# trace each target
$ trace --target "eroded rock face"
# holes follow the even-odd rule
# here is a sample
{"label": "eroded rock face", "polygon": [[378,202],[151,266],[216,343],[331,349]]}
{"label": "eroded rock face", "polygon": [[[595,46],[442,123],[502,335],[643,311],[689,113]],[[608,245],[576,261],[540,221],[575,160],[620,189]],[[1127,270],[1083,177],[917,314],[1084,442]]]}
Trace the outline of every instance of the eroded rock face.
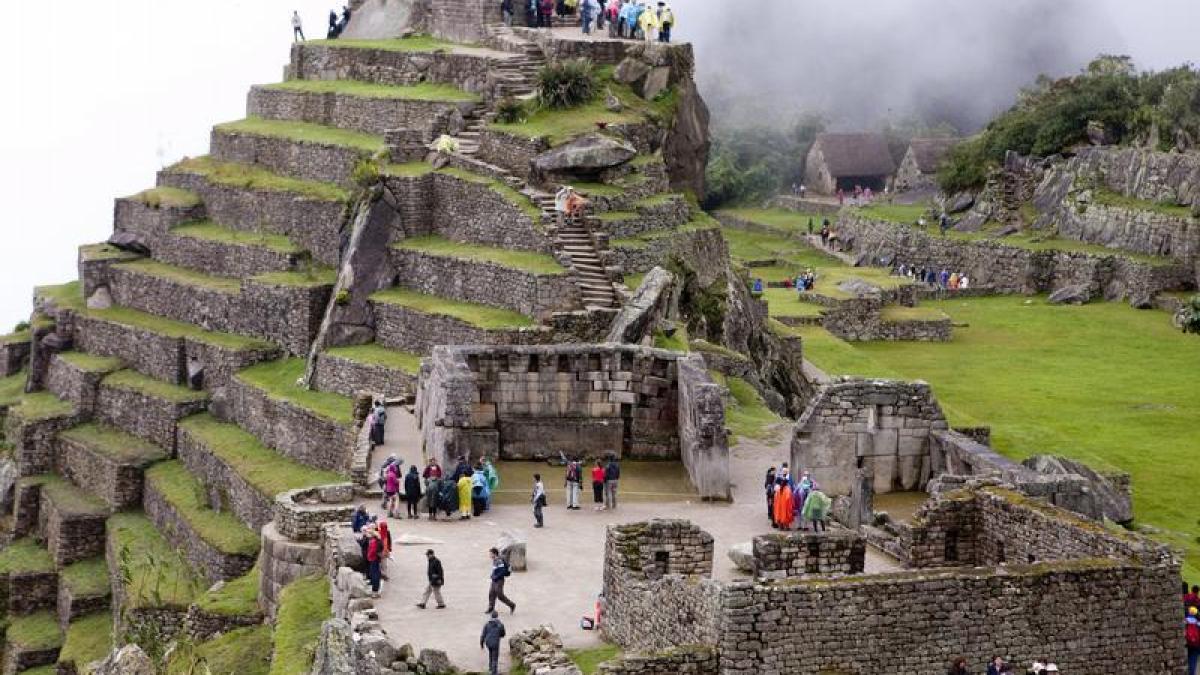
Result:
{"label": "eroded rock face", "polygon": [[88,668],[95,675],[155,675],[155,669],[152,660],[135,644],[130,644],[113,651],[104,660],[91,663]]}
{"label": "eroded rock face", "polygon": [[310,675],[355,675],[354,641],[349,623],[340,619],[331,619],[323,623],[320,638],[316,648],[313,665]]}
{"label": "eroded rock face", "polygon": [[754,574],[754,565],[753,546],[751,542],[743,542],[734,545],[729,548],[727,555],[739,570],[750,574]]}
{"label": "eroded rock face", "polygon": [[543,173],[576,173],[589,174],[624,164],[636,156],[637,152],[635,148],[621,140],[599,133],[590,133],[540,155],[534,161],[534,166],[537,171]]}
{"label": "eroded rock face", "polygon": [[655,324],[665,316],[671,288],[675,276],[660,267],[654,267],[646,276],[632,298],[623,306],[615,320],[605,341],[610,342],[637,344],[652,331]]}
{"label": "eroded rock face", "polygon": [[1061,456],[1043,455],[1036,455],[1025,460],[1022,465],[1044,475],[1063,475],[1072,474],[1080,476],[1087,480],[1093,496],[1104,517],[1119,523],[1127,523],[1133,521],[1133,511],[1130,488],[1130,475],[1122,473],[1107,474],[1099,472],[1087,465]]}
{"label": "eroded rock face", "polygon": [[709,110],[691,78],[678,84],[678,102],[674,123],[667,135],[663,153],[672,190],[691,192],[702,200],[705,193],[705,174],[711,142],[709,134]]}
{"label": "eroded rock face", "polygon": [[1071,304],[1078,305],[1086,303],[1091,298],[1087,287],[1080,284],[1072,284],[1060,288],[1051,293],[1048,299],[1049,304]]}

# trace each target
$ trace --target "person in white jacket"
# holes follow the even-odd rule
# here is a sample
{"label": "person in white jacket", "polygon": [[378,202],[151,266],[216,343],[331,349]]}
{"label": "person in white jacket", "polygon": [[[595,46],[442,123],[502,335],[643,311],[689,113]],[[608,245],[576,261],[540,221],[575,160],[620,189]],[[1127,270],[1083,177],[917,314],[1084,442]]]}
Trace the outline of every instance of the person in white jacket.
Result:
{"label": "person in white jacket", "polygon": [[303,41],[306,39],[303,32],[301,19],[297,11],[294,10],[291,20],[293,31],[295,41]]}

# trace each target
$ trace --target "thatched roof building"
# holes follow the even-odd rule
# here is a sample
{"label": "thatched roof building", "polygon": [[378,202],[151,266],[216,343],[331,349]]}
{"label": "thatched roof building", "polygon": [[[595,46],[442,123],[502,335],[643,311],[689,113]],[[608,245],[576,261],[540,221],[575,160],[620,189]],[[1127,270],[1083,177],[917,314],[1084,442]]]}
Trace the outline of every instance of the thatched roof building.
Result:
{"label": "thatched roof building", "polygon": [[883,189],[896,169],[885,138],[879,133],[826,133],[818,136],[808,154],[806,165],[806,186],[819,193],[831,194],[840,188],[849,192],[857,185],[879,191]]}
{"label": "thatched roof building", "polygon": [[956,138],[913,138],[896,174],[895,187],[897,191],[931,188],[935,186],[936,174],[947,154],[960,140]]}

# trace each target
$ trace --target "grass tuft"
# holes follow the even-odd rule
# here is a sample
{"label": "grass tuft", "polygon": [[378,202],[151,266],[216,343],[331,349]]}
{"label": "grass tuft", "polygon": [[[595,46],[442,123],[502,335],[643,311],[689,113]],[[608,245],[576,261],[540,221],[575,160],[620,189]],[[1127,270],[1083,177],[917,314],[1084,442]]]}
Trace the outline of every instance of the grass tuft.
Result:
{"label": "grass tuft", "polygon": [[110,593],[110,580],[105,558],[101,555],[74,563],[60,570],[60,583],[71,592],[75,598],[105,596]]}
{"label": "grass tuft", "polygon": [[196,673],[207,673],[213,675],[237,674],[242,675],[268,675],[271,662],[271,629],[269,624],[235,629],[204,642],[174,652],[165,670],[166,675],[192,675]]}
{"label": "grass tuft", "polygon": [[0,408],[7,408],[18,404],[22,398],[27,380],[27,372],[23,370],[7,377],[0,378]]}
{"label": "grass tuft", "polygon": [[227,582],[218,590],[207,591],[196,600],[197,607],[205,612],[225,616],[247,616],[260,614],[261,610],[258,604],[258,593],[261,576],[257,563],[248,573],[238,578]]}
{"label": "grass tuft", "polygon": [[168,453],[154,444],[113,427],[95,423],[89,423],[60,432],[59,438],[75,441],[121,464],[143,467],[166,458]]}
{"label": "grass tuft", "polygon": [[348,39],[344,38],[332,40],[311,40],[304,43],[305,47],[317,46],[340,49],[365,49],[385,51],[412,52],[429,52],[450,50],[459,45],[455,43],[439,39],[426,34],[418,34],[402,38],[390,39]]}
{"label": "grass tuft", "polygon": [[257,555],[261,541],[258,536],[239,521],[231,512],[225,511],[220,512],[212,510],[204,499],[205,489],[189,472],[180,460],[172,460],[157,464],[146,471],[145,478],[148,488],[153,487],[167,500],[200,538],[221,552],[228,554]]}
{"label": "grass tuft", "polygon": [[241,290],[241,282],[236,279],[208,275],[191,269],[168,264],[150,259],[141,259],[114,265],[118,268],[128,270],[141,274],[171,281],[179,284],[207,289],[226,294],[238,294]]}
{"label": "grass tuft", "polygon": [[731,401],[727,400],[726,413],[726,423],[732,433],[739,437],[761,440],[770,440],[779,434],[777,425],[785,421],[768,408],[759,393],[745,380],[735,377],[727,377],[717,371],[709,371],[715,381],[726,386],[730,390]]}
{"label": "grass tuft", "polygon": [[197,206],[202,202],[199,195],[191,191],[172,187],[163,186],[145,190],[129,197],[129,198],[140,202],[147,206],[157,209],[162,208],[189,208]]}
{"label": "grass tuft", "polygon": [[37,392],[22,395],[18,403],[9,409],[9,414],[17,416],[26,422],[34,422],[73,415],[76,411],[73,404],[59,399],[49,392]]}
{"label": "grass tuft", "polygon": [[187,608],[202,589],[202,583],[178,551],[163,538],[154,524],[141,512],[123,512],[109,517],[106,530],[113,539],[118,558],[119,582],[124,588],[126,607],[166,607]]}
{"label": "grass tuft", "polygon": [[42,495],[48,498],[54,505],[58,509],[69,515],[88,516],[103,516],[108,514],[108,508],[105,503],[93,495],[58,476],[46,476],[41,489]]}
{"label": "grass tuft", "polygon": [[89,354],[82,352],[69,351],[58,353],[57,358],[81,371],[92,373],[109,373],[123,368],[123,364],[120,359],[113,357],[106,357]]}

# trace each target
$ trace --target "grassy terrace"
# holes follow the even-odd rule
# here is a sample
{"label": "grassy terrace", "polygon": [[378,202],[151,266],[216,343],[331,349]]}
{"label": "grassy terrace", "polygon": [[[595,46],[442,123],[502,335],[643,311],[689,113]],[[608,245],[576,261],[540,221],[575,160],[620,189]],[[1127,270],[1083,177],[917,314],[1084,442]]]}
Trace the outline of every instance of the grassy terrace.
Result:
{"label": "grassy terrace", "polygon": [[802,240],[783,235],[749,231],[726,227],[721,231],[729,246],[731,258],[743,262],[750,261],[775,260],[799,272],[806,268],[820,268],[845,266],[839,259],[813,248]]}
{"label": "grassy terrace", "polygon": [[363,39],[309,40],[304,43],[305,47],[315,46],[344,49],[365,49],[402,52],[429,52],[450,50],[461,45],[422,34],[395,39]]}
{"label": "grassy terrace", "polygon": [[192,174],[202,176],[215,183],[227,186],[256,190],[295,193],[304,197],[324,201],[344,202],[350,200],[350,193],[337,185],[282,176],[253,165],[221,162],[205,157],[187,158],[167,168],[169,172]]}
{"label": "grassy terrace", "polygon": [[720,224],[702,212],[694,215],[692,220],[674,229],[660,230],[651,231],[634,237],[613,240],[609,243],[615,247],[640,249],[648,247],[654,241],[671,237],[679,233],[694,232],[703,230],[718,229]]}
{"label": "grassy terrace", "polygon": [[735,377],[728,377],[716,371],[709,371],[715,381],[727,387],[730,392],[731,401],[727,400],[726,419],[729,428],[736,436],[760,440],[770,440],[779,433],[775,425],[785,421],[769,409],[757,391],[745,380]]}
{"label": "grassy terrace", "polygon": [[718,215],[724,214],[777,230],[782,233],[793,234],[807,234],[809,219],[813,222],[815,232],[819,231],[825,216],[798,212],[779,208],[733,208],[719,211]]}
{"label": "grassy terrace", "polygon": [[155,445],[118,429],[100,424],[90,423],[60,432],[59,437],[78,442],[120,463],[143,467],[166,458],[168,453]]}
{"label": "grassy terrace", "polygon": [[337,271],[331,267],[317,266],[305,270],[284,272],[271,272],[254,277],[255,282],[277,286],[288,286],[302,288],[310,288],[322,286],[331,286],[337,282]]}
{"label": "grassy terrace", "polygon": [[388,164],[383,167],[382,172],[384,175],[408,178],[418,178],[429,174],[434,171],[433,167],[430,163],[421,161],[398,164]]}
{"label": "grassy terrace", "polygon": [[9,414],[18,416],[27,422],[33,422],[71,415],[76,412],[73,404],[59,399],[49,392],[38,392],[22,395],[18,403],[9,408]]}
{"label": "grassy terrace", "polygon": [[88,515],[99,516],[108,515],[108,506],[98,498],[56,475],[47,475],[42,481],[42,495],[47,497],[57,508],[65,513],[73,515]]}
{"label": "grassy terrace", "polygon": [[509,310],[473,303],[458,301],[400,288],[394,288],[371,295],[371,301],[400,306],[422,313],[448,316],[485,330],[504,330],[535,326],[532,318]]}
{"label": "grassy terrace", "polygon": [[74,563],[60,570],[60,583],[69,589],[75,597],[93,597],[107,595],[110,591],[110,582],[105,558],[101,555]]}
{"label": "grassy terrace", "polygon": [[7,628],[6,639],[8,643],[18,645],[25,650],[44,650],[60,647],[63,643],[63,636],[54,613],[49,611],[44,611],[21,617],[13,618]]}
{"label": "grassy terrace", "polygon": [[266,89],[301,93],[324,94],[334,94],[366,98],[439,102],[471,102],[480,100],[479,96],[447,84],[425,82],[417,85],[386,85],[354,80],[291,80],[262,86]]}
{"label": "grassy terrace", "polygon": [[199,441],[215,456],[232,467],[240,477],[262,494],[272,497],[284,491],[318,485],[341,482],[346,479],[340,474],[311,468],[288,458],[263,445],[257,438],[235,425],[220,422],[207,413],[186,418],[179,423],[180,429]]}
{"label": "grassy terrace", "polygon": [[203,499],[205,489],[188,471],[180,460],[172,460],[159,463],[147,470],[145,475],[147,486],[158,490],[201,539],[223,553],[251,555],[258,554],[260,539],[230,512],[212,510]]}
{"label": "grassy terrace", "polygon": [[54,562],[48,551],[31,538],[22,538],[14,541],[0,552],[0,574],[4,575],[37,572],[54,572]]}
{"label": "grassy terrace", "polygon": [[77,672],[83,672],[86,664],[105,658],[112,647],[112,614],[106,610],[79,618],[69,624],[58,662],[75,664]]}
{"label": "grassy terrace", "polygon": [[768,312],[771,317],[805,318],[812,317],[819,317],[825,308],[817,304],[800,300],[798,292],[794,289],[780,288],[764,288],[763,298],[768,302]]}
{"label": "grassy terrace", "polygon": [[32,331],[28,329],[17,331],[1,336],[0,337],[0,345],[8,345],[31,342],[32,337]]}
{"label": "grassy terrace", "polygon": [[262,363],[241,371],[235,376],[241,381],[265,392],[268,397],[295,405],[339,424],[349,425],[353,423],[351,399],[333,393],[313,391],[297,386],[297,382],[305,372],[306,362],[305,358],[292,358]]}
{"label": "grassy terrace", "polygon": [[305,675],[309,672],[315,648],[323,622],[330,612],[330,591],[328,579],[322,573],[294,581],[281,592],[275,632],[273,637],[274,655],[270,671],[270,675]]}
{"label": "grassy terrace", "polygon": [[256,615],[262,613],[257,603],[258,591],[261,575],[257,565],[245,575],[224,584],[220,589],[207,591],[196,600],[196,605],[205,612],[225,616],[241,616]]}
{"label": "grassy terrace", "polygon": [[543,253],[529,252],[455,241],[438,235],[427,235],[403,240],[394,245],[396,249],[414,251],[429,255],[483,263],[489,263],[537,275],[560,275],[567,272],[553,256]]}
{"label": "grassy terrace", "polygon": [[113,537],[125,593],[125,601],[129,607],[187,607],[202,589],[202,584],[178,551],[165,540],[152,522],[139,512],[123,512],[110,517],[107,524],[108,536]]}
{"label": "grassy terrace", "polygon": [[438,170],[438,173],[455,177],[470,182],[485,185],[502,197],[509,203],[518,208],[534,222],[535,226],[539,226],[541,222],[542,212],[530,199],[502,181],[454,167],[448,167]]}
{"label": "grassy terrace", "polygon": [[141,259],[128,262],[118,263],[115,267],[189,286],[197,287],[226,294],[238,294],[241,290],[241,282],[236,279],[208,275],[191,269],[172,265],[149,259]]}
{"label": "grassy terrace", "polygon": [[98,356],[82,352],[68,351],[59,353],[57,357],[66,363],[82,371],[92,373],[107,373],[119,370],[124,366],[119,358]]}
{"label": "grassy terrace", "polygon": [[205,220],[177,226],[171,229],[173,235],[213,242],[267,249],[281,254],[300,254],[303,250],[286,237],[281,235],[233,229]]}
{"label": "grassy terrace", "polygon": [[[869,219],[886,221],[903,224],[913,225],[920,219],[926,216],[930,206],[923,204],[913,204],[909,205],[878,203],[867,206],[854,208],[855,213]],[[936,229],[937,222],[932,223]]]}
{"label": "grassy terrace", "polygon": [[881,314],[882,319],[886,321],[899,322],[934,321],[946,319],[948,315],[943,311],[937,308],[925,306],[909,307],[890,305],[883,308]]}
{"label": "grassy terrace", "polygon": [[327,350],[325,354],[355,362],[380,366],[401,371],[415,375],[419,372],[422,355],[391,349],[373,343],[371,344],[334,348]]}
{"label": "grassy terrace", "polygon": [[1167,202],[1156,202],[1127,196],[1108,189],[1095,189],[1093,193],[1093,199],[1095,203],[1105,206],[1122,208],[1140,211],[1147,211],[1174,218],[1185,219],[1193,218],[1191,207]]}
{"label": "grassy terrace", "polygon": [[[338,146],[352,148],[368,154],[373,154],[384,149],[384,139],[379,136],[356,131],[298,121],[264,119],[260,117],[252,116],[247,118],[217,125],[214,130],[221,132],[277,138],[302,143]],[[272,88],[285,88],[278,85],[272,85]]]}
{"label": "grassy terrace", "polygon": [[236,673],[240,675],[268,675],[271,662],[271,627],[266,625],[235,629],[204,642],[174,652],[164,672],[168,675],[192,675],[196,673],[209,673],[213,674]]}
{"label": "grassy terrace", "polygon": [[27,378],[27,374],[25,370],[0,379],[0,408],[6,408],[18,404],[23,395],[24,388]]}
{"label": "grassy terrace", "polygon": [[78,250],[80,259],[84,261],[94,261],[117,260],[141,257],[138,254],[125,251],[106,243],[81,245]]}
{"label": "grassy terrace", "polygon": [[178,188],[164,186],[145,190],[130,196],[128,199],[136,200],[152,208],[187,208],[198,206],[201,202],[201,198],[194,192]]}
{"label": "grassy terrace", "polygon": [[1193,427],[1200,412],[1200,388],[1195,387],[1195,373],[1200,372],[1200,354],[1195,337],[1173,330],[1166,312],[1135,310],[1122,303],[1093,303],[1077,307],[1048,305],[1042,298],[999,297],[926,303],[970,327],[957,329],[953,341],[946,343],[846,343],[812,329],[804,329],[806,357],[831,374],[918,378],[930,382],[953,425],[990,424],[994,446],[1003,454],[1018,460],[1037,453],[1064,454],[1102,469],[1115,468],[1133,475],[1135,513],[1140,521],[1160,529],[1162,539],[1187,551],[1185,577],[1200,584],[1200,532],[1194,507],[1194,477],[1200,473],[1200,450]]}
{"label": "grassy terrace", "polygon": [[122,370],[109,375],[102,380],[102,385],[140,393],[148,397],[161,399],[173,403],[185,403],[208,400],[209,396],[207,392],[191,390],[187,388],[167,383],[147,376],[132,370]]}

